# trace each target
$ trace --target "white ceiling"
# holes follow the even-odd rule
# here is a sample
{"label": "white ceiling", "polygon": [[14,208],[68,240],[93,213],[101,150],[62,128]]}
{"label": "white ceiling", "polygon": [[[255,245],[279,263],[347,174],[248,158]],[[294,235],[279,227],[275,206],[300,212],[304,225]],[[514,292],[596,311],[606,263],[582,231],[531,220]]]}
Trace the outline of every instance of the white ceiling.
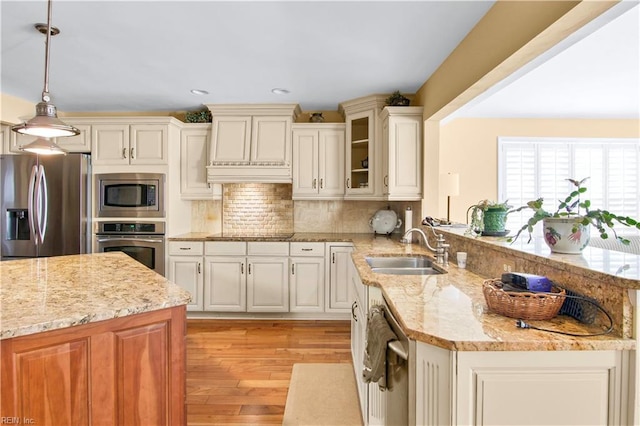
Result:
{"label": "white ceiling", "polygon": [[[413,93],[421,86],[492,5],[493,1],[237,1],[143,1],[53,0],[53,22],[62,32],[51,40],[50,88],[54,104],[62,111],[168,111],[195,110],[208,103],[299,103],[303,110],[335,110],[341,101],[377,93]],[[449,117],[640,118],[640,8],[637,0],[626,0],[567,40]],[[40,101],[44,71],[44,36],[33,29],[33,23],[46,22],[47,0],[0,0],[1,30],[1,92],[34,102]],[[274,95],[271,88],[288,88],[290,94]],[[206,89],[210,95],[196,96],[189,89]]]}
{"label": "white ceiling", "polygon": [[640,7],[637,0],[622,2],[565,41],[509,79],[454,113],[448,119],[459,117],[544,118],[640,118]]}
{"label": "white ceiling", "polygon": [[[303,110],[336,110],[340,102],[364,96],[398,90],[414,94],[492,5],[494,1],[350,1],[227,1],[73,1],[55,0],[53,4],[53,25],[62,30],[51,42],[50,89],[53,103],[62,111],[176,111],[197,109],[206,103],[299,103]],[[44,75],[45,37],[33,28],[34,23],[46,22],[47,3],[43,0],[1,0],[1,92],[34,102],[40,101]],[[282,96],[271,93],[272,88],[287,88],[291,93]],[[210,95],[197,96],[190,93],[190,89],[205,89]]]}

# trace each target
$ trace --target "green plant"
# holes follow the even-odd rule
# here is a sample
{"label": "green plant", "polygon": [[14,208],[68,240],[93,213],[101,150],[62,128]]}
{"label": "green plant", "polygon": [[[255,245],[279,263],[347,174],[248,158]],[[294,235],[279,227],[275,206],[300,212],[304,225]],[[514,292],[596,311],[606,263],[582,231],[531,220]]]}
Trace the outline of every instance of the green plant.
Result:
{"label": "green plant", "polygon": [[494,210],[505,211],[507,215],[512,206],[508,204],[508,200],[503,202],[497,202],[485,199],[469,207],[467,211],[467,216],[471,212],[469,223],[469,225],[465,233],[467,235],[477,236],[481,234],[485,227],[484,216],[485,212],[490,209]]}
{"label": "green plant", "polygon": [[535,225],[546,218],[574,218],[576,219],[572,232],[576,232],[580,224],[585,226],[592,225],[597,228],[601,238],[605,239],[609,238],[608,229],[612,232],[616,239],[627,245],[630,243],[628,239],[618,236],[616,232],[613,228],[616,222],[625,226],[634,227],[640,230],[640,223],[636,220],[627,216],[620,216],[612,213],[606,210],[598,209],[592,209],[590,200],[581,200],[581,196],[588,190],[583,184],[589,178],[588,177],[579,181],[574,179],[565,179],[574,185],[575,189],[563,200],[558,200],[558,205],[556,211],[552,213],[546,211],[543,207],[543,197],[530,201],[525,205],[509,212],[518,212],[524,209],[529,209],[533,210],[533,215],[528,219],[527,223],[520,228],[515,236],[508,238],[509,243],[515,241],[523,231],[527,230],[529,233],[529,241],[531,241],[532,232]]}
{"label": "green plant", "polygon": [[392,106],[405,106],[409,105],[410,101],[410,100],[401,94],[400,91],[395,91],[385,101],[387,105]]}
{"label": "green plant", "polygon": [[193,111],[187,112],[185,116],[186,122],[191,123],[207,123],[212,122],[212,117],[211,113],[209,109],[204,109],[199,111]]}

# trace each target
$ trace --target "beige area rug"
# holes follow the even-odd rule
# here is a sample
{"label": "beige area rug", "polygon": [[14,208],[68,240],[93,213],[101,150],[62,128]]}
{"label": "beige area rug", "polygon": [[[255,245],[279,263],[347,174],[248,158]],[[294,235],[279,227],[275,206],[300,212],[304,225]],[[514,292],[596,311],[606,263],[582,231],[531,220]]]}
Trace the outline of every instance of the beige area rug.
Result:
{"label": "beige area rug", "polygon": [[283,417],[283,426],[299,425],[304,426],[320,425],[333,426],[359,426],[363,424],[360,413],[357,391],[352,364],[340,363],[306,364],[305,363],[294,364]]}

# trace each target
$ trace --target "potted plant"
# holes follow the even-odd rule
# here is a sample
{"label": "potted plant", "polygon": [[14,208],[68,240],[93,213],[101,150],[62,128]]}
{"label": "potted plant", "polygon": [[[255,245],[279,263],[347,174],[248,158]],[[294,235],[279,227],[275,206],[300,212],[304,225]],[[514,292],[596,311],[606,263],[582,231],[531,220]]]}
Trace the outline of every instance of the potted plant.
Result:
{"label": "potted plant", "polygon": [[490,201],[485,199],[470,207],[467,211],[467,217],[471,211],[471,216],[466,234],[475,236],[479,235],[496,236],[504,236],[509,232],[505,230],[506,220],[507,216],[511,207],[507,201],[501,202]]}
{"label": "potted plant", "polygon": [[550,213],[543,208],[543,199],[539,198],[528,202],[527,204],[512,211],[517,212],[527,208],[533,210],[533,214],[526,224],[522,226],[514,237],[510,237],[508,241],[514,242],[525,229],[529,232],[529,242],[534,227],[538,222],[543,221],[544,240],[553,252],[572,254],[579,254],[589,242],[591,225],[595,226],[601,238],[605,239],[609,238],[608,229],[612,232],[615,238],[624,244],[629,245],[629,239],[618,236],[613,227],[616,222],[625,226],[640,229],[640,223],[635,219],[625,216],[620,216],[605,210],[592,208],[590,200],[582,200],[580,196],[588,190],[583,184],[588,178],[579,181],[574,179],[565,179],[573,184],[575,188],[564,200],[560,200],[554,213]]}
{"label": "potted plant", "polygon": [[410,100],[402,95],[399,91],[395,91],[386,100],[386,104],[390,106],[407,106],[410,104]]}

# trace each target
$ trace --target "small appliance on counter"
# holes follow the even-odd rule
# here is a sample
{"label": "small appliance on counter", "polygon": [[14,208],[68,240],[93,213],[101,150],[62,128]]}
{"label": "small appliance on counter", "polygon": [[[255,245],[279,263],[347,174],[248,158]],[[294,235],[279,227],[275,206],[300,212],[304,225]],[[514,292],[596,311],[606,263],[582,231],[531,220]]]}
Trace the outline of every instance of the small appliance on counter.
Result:
{"label": "small appliance on counter", "polygon": [[380,234],[389,235],[395,230],[401,227],[402,223],[402,220],[398,218],[396,212],[390,209],[386,209],[382,210],[378,210],[371,218],[369,222],[370,227],[372,228],[375,234]]}

